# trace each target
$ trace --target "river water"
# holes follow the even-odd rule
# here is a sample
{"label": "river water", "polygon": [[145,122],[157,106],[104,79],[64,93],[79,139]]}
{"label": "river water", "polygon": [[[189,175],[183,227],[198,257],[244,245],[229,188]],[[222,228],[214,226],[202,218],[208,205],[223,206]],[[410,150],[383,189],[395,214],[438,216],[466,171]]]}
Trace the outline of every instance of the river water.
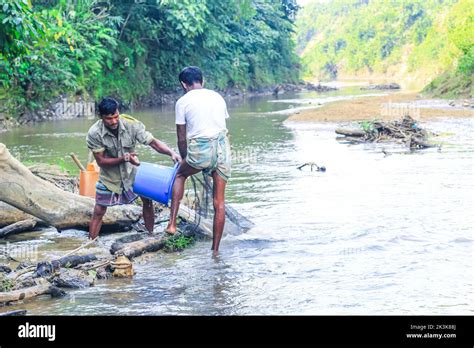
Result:
{"label": "river water", "polygon": [[[152,255],[134,266],[137,273],[132,280],[115,279],[97,282],[94,287],[69,291],[66,297],[59,299],[39,298],[7,309],[29,309],[29,314],[76,315],[222,315],[285,314],[473,314],[474,143],[472,118],[440,119],[422,123],[424,127],[441,134],[436,140],[443,145],[441,150],[431,149],[412,153],[397,145],[347,145],[335,141],[336,123],[294,123],[286,121],[285,109],[298,107],[302,100],[324,103],[335,98],[349,98],[361,93],[351,88],[338,92],[281,96],[279,100],[268,97],[229,103],[229,126],[234,157],[233,176],[228,186],[227,202],[255,223],[255,227],[244,234],[224,237],[219,258],[211,258],[210,241],[202,241],[181,253]],[[61,162],[75,170],[68,157],[69,152],[76,152],[84,163],[87,156],[84,140],[86,133],[93,120],[77,119],[22,128],[0,135],[0,142],[6,143],[13,154],[23,161]],[[59,234],[52,229],[12,236],[7,241],[12,246],[38,246],[41,255],[53,256],[61,250],[71,250],[85,241],[85,232],[70,230]],[[173,109],[169,106],[134,113],[157,137],[170,144],[175,144]],[[139,149],[141,161],[172,164],[167,158],[144,147]],[[312,171],[307,167],[297,171],[297,166],[306,162],[314,162],[327,168],[326,172]],[[116,236],[104,236],[105,243]]]}

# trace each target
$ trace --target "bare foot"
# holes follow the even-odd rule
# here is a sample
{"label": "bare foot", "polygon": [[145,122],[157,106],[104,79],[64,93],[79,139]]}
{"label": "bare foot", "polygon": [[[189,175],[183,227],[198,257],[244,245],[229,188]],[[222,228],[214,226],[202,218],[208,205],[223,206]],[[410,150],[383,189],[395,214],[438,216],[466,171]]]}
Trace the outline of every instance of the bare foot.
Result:
{"label": "bare foot", "polygon": [[164,232],[169,234],[172,235],[176,234],[176,228],[177,227],[173,226],[168,225],[165,229]]}

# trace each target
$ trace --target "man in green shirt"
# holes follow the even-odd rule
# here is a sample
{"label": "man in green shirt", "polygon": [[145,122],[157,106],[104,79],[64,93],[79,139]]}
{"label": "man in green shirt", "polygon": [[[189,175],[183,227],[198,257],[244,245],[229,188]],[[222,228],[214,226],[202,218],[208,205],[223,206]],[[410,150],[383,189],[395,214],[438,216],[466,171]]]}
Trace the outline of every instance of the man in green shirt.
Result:
{"label": "man in green shirt", "polygon": [[[109,206],[132,203],[138,196],[133,192],[132,188],[136,173],[137,167],[140,163],[135,152],[135,147],[137,143],[148,145],[158,152],[169,155],[175,163],[181,161],[180,156],[159,140],[155,139],[151,133],[147,131],[142,123],[134,118],[125,114],[119,115],[118,102],[112,98],[104,98],[99,105],[99,120],[89,129],[87,137],[87,146],[92,152],[101,170],[99,180],[96,186],[96,204],[94,208],[93,216],[89,226],[89,239],[98,237],[104,214]],[[152,234],[154,223],[154,211],[152,201],[144,197],[140,197],[143,203],[143,216],[147,230]]]}

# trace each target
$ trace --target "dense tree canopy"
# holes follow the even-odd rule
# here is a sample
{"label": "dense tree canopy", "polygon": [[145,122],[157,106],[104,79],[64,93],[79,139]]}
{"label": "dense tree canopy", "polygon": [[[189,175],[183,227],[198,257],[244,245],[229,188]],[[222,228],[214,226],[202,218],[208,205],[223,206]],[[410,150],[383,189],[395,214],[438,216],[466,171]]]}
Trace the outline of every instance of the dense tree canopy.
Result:
{"label": "dense tree canopy", "polygon": [[302,54],[303,72],[306,77],[332,78],[342,75],[350,76],[356,73],[373,73],[381,75],[397,65],[399,70],[405,71],[409,76],[425,71],[425,76],[435,77],[439,73],[447,70],[458,69],[460,73],[471,79],[474,74],[474,2],[470,0],[414,0],[392,1],[356,0],[333,0],[325,3],[315,2],[305,7],[300,11],[297,23],[297,50]]}
{"label": "dense tree canopy", "polygon": [[280,82],[298,80],[299,66],[292,39],[293,25],[298,7],[295,0],[250,0],[228,1],[206,0],[132,0],[112,1],[82,0],[37,1],[17,0],[0,0],[0,95],[5,100],[3,107],[12,110],[25,110],[40,107],[60,94],[74,92],[88,94],[95,98],[105,95],[117,95],[127,102],[137,101],[157,90],[175,89],[177,85],[176,76],[180,69],[188,64],[202,66],[211,87],[225,89],[229,87],[254,88]]}

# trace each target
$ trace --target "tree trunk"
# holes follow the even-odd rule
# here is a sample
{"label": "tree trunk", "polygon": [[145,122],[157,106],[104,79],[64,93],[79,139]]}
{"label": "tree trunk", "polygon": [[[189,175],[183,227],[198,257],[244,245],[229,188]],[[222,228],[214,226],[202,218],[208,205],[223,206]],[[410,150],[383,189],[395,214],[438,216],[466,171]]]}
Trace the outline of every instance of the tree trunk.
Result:
{"label": "tree trunk", "polygon": [[[22,221],[30,219],[35,219],[40,224],[40,220],[10,205],[0,201],[0,228]],[[1,178],[1,173],[0,176]]]}
{"label": "tree trunk", "polygon": [[416,137],[411,137],[409,141],[409,146],[410,148],[418,146],[418,147],[425,148],[429,148],[436,147],[436,145],[432,144],[429,143],[420,138]]}
{"label": "tree trunk", "polygon": [[119,248],[116,247],[111,249],[111,252],[115,255],[123,255],[130,259],[131,259],[140,255],[147,252],[155,252],[163,248],[165,244],[167,238],[163,237],[145,237],[143,239],[124,244],[123,247]]}
{"label": "tree trunk", "polygon": [[[92,198],[81,196],[61,190],[54,185],[33,175],[30,170],[23,165],[11,155],[5,145],[0,143],[0,200],[38,218],[59,229],[74,228],[87,228],[91,218],[95,202]],[[108,209],[103,221],[104,226],[126,227],[139,220],[141,212],[140,207],[129,205],[127,206],[115,206]]]}
{"label": "tree trunk", "polygon": [[64,295],[64,292],[47,282],[45,283],[26,288],[21,289],[7,292],[0,292],[0,303],[6,303],[28,299],[37,296],[45,294],[49,294],[54,297]]}
{"label": "tree trunk", "polygon": [[26,220],[20,221],[0,229],[0,238],[4,238],[6,236],[10,234],[31,230],[36,226],[37,220],[35,219],[28,219]]}
{"label": "tree trunk", "polygon": [[353,129],[337,128],[335,131],[336,134],[354,137],[362,137],[366,135],[366,132],[362,130],[357,129]]}
{"label": "tree trunk", "polygon": [[25,316],[27,312],[27,310],[12,310],[14,311],[9,311],[0,313],[0,316]]}

